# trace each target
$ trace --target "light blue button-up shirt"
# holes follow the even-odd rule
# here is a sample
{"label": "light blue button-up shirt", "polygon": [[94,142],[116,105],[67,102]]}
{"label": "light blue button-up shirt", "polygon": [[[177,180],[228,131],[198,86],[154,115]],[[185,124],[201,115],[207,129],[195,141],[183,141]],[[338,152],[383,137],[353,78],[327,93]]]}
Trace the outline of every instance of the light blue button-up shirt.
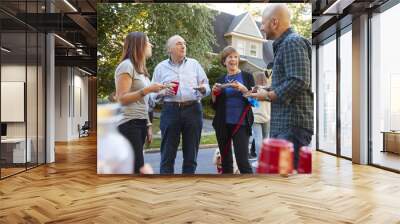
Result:
{"label": "light blue button-up shirt", "polygon": [[[180,102],[191,101],[195,100],[200,101],[204,97],[209,95],[211,91],[209,85],[209,81],[203,69],[197,60],[190,58],[185,58],[181,64],[174,64],[171,59],[167,59],[158,64],[155,69],[153,74],[152,83],[169,83],[173,81],[179,81],[179,86],[177,94],[174,96],[165,96],[163,100],[166,102]],[[198,91],[193,88],[199,86],[204,86],[207,92],[203,95]],[[158,95],[154,95],[155,98]]]}

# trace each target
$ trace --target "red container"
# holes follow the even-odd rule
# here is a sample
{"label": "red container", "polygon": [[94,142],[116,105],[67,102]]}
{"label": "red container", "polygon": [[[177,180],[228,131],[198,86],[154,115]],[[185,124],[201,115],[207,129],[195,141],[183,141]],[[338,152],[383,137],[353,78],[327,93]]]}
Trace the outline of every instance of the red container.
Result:
{"label": "red container", "polygon": [[291,142],[281,139],[264,139],[262,147],[260,154],[257,171],[257,173],[265,173],[278,174],[276,173],[287,175],[293,173],[293,145]]}
{"label": "red container", "polygon": [[221,94],[221,90],[215,90],[217,91],[213,91],[213,95],[216,96],[220,95]]}
{"label": "red container", "polygon": [[174,94],[176,95],[178,91],[179,85],[179,81],[172,81],[171,83],[175,84],[175,85],[172,90],[173,90]]}
{"label": "red container", "polygon": [[310,174],[312,171],[312,154],[311,149],[305,146],[304,146],[300,148],[299,156],[299,160],[298,169],[297,168],[298,173],[305,173]]}

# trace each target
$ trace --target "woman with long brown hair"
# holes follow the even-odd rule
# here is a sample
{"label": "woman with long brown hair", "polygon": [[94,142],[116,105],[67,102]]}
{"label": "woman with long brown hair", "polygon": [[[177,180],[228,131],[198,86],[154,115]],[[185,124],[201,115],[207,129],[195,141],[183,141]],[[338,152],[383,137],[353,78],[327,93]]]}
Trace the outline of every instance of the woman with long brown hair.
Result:
{"label": "woman with long brown hair", "polygon": [[146,138],[149,143],[152,141],[152,133],[151,122],[148,113],[148,104],[149,98],[148,94],[154,92],[158,92],[166,87],[158,83],[150,84],[149,76],[146,66],[146,59],[152,56],[152,46],[146,34],[142,32],[131,32],[126,37],[124,43],[122,55],[120,63],[116,69],[115,74],[116,97],[118,101],[122,106],[123,114],[123,118],[119,123],[118,129],[129,141],[134,151],[135,159],[134,170],[135,174],[140,172],[140,168],[144,165],[143,148]]}

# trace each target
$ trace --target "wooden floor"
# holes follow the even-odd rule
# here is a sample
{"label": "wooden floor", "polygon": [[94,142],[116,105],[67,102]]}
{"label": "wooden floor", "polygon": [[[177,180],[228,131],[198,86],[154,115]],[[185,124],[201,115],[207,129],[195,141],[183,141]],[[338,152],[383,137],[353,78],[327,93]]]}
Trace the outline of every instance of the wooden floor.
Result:
{"label": "wooden floor", "polygon": [[382,166],[392,168],[390,169],[400,170],[400,154],[393,153],[389,152],[382,152],[377,150],[375,151],[374,152],[373,157],[372,159],[374,164],[380,165]]}
{"label": "wooden floor", "polygon": [[0,181],[0,223],[165,223],[375,223],[400,223],[400,175],[368,166],[352,165],[350,161],[341,159],[321,153],[314,153],[313,175],[298,175],[287,178],[276,176],[237,176],[223,177],[219,176],[181,177],[164,177],[96,176],[96,139],[91,137],[67,144],[57,144],[56,163],[40,167]]}

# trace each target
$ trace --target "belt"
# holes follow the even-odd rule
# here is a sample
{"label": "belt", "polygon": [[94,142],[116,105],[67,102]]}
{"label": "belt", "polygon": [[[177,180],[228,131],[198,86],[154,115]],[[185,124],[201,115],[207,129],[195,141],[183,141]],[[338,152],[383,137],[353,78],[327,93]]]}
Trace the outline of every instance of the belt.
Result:
{"label": "belt", "polygon": [[167,105],[171,105],[179,107],[185,107],[193,105],[199,102],[195,100],[191,100],[193,101],[176,102],[163,102]]}

